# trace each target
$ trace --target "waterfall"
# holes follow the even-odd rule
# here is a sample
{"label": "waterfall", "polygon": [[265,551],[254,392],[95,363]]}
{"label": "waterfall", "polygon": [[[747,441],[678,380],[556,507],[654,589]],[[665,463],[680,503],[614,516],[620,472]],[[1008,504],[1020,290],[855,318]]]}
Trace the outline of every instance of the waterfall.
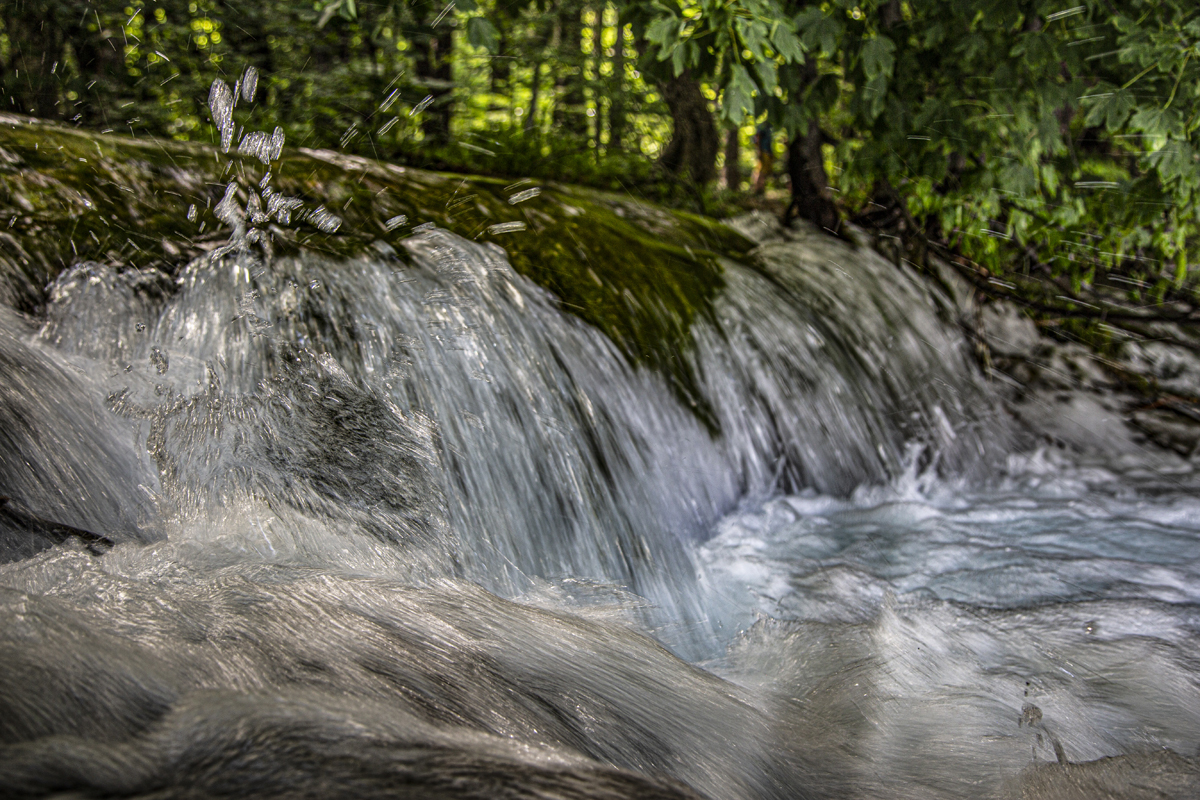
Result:
{"label": "waterfall", "polygon": [[[1027,449],[974,367],[961,334],[943,320],[944,297],[920,276],[861,245],[748,217],[730,223],[757,244],[707,260],[711,291],[686,320],[667,292],[619,290],[599,263],[580,270],[615,305],[665,340],[616,334],[548,289],[529,253],[431,224],[342,253],[272,249],[245,238],[216,246],[170,276],[152,266],[123,270],[85,260],[58,274],[37,317],[0,309],[0,471],[6,500],[0,523],[0,785],[8,796],[570,797],[1060,797],[1063,786],[1118,787],[1129,773],[1183,797],[1199,780],[1191,753],[1200,737],[1200,676],[1188,654],[1197,639],[1197,513],[1187,490],[1144,492],[1133,477]],[[588,218],[583,202],[563,218]]]}
{"label": "waterfall", "polygon": [[[394,546],[406,577],[417,560],[436,575],[462,576],[510,597],[544,580],[576,579],[620,585],[647,599],[676,625],[702,626],[707,612],[694,592],[696,567],[689,548],[741,499],[783,488],[843,492],[902,472],[906,451],[920,443],[948,463],[979,461],[988,439],[979,427],[990,411],[986,394],[971,381],[958,343],[943,331],[927,291],[883,261],[844,245],[812,249],[812,261],[788,261],[765,250],[761,265],[725,262],[723,291],[686,353],[717,424],[714,430],[675,397],[660,376],[632,366],[605,336],[562,312],[553,297],[511,269],[502,250],[431,228],[405,241],[405,254],[378,251],[347,262],[307,255],[266,260],[244,251],[196,260],[183,271],[173,292],[155,291],[166,279],[83,264],[64,273],[54,286],[41,339],[67,355],[106,365],[105,393],[118,417],[142,424],[128,457],[152,455],[160,484],[155,498],[167,515],[185,519],[240,503],[264,503],[275,512],[273,549],[294,552],[299,531],[315,522],[348,528]],[[835,314],[862,315],[854,326],[835,326]],[[859,261],[853,276],[833,261]]]}

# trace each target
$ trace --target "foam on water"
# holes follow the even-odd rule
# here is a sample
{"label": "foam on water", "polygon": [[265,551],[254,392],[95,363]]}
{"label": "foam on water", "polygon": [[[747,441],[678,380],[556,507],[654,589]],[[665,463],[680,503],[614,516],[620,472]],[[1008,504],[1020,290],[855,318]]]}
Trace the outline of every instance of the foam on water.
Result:
{"label": "foam on water", "polygon": [[[873,613],[884,593],[921,595],[993,608],[1018,608],[1050,603],[1136,598],[1183,604],[1200,604],[1200,507],[1186,482],[1170,493],[1139,491],[1134,481],[1103,469],[1077,468],[1061,456],[1051,459],[1056,471],[1048,475],[1045,450],[1030,457],[1010,459],[1010,471],[988,486],[957,485],[909,476],[886,486],[863,486],[848,499],[807,492],[744,508],[717,524],[718,535],[703,545],[700,552],[711,579],[726,592],[736,592],[749,599],[734,604],[782,617],[827,620],[826,612],[844,620]],[[875,599],[875,603],[854,603],[855,591]],[[853,591],[844,582],[856,574]]]}
{"label": "foam on water", "polygon": [[1200,785],[1194,763],[1182,759],[1170,793],[1145,769],[1142,788],[1107,777],[1057,785],[1034,765],[1090,761],[1147,752],[1195,753],[1200,739],[1200,677],[1196,655],[1200,632],[1200,507],[1185,482],[1173,492],[1139,490],[1135,480],[1096,467],[1078,468],[1062,455],[1040,452],[1010,460],[1010,471],[984,488],[911,475],[886,486],[863,487],[847,499],[809,492],[748,505],[719,522],[717,535],[699,549],[712,596],[724,604],[724,629],[737,633],[727,658],[713,665],[720,673],[796,703],[812,724],[829,724],[829,761],[857,774],[855,796],[877,792],[895,797],[1070,796],[1141,796],[1140,790],[1185,798]]}

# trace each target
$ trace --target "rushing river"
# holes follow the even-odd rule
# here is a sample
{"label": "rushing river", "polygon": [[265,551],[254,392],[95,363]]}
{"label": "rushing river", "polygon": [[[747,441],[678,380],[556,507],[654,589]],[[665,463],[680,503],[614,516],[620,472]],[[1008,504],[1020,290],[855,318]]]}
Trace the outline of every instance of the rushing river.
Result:
{"label": "rushing river", "polygon": [[1200,797],[1200,503],[1184,463],[1098,464],[1046,447],[1011,424],[971,365],[959,333],[940,322],[934,291],[877,256],[813,233],[763,244],[748,263],[727,262],[712,316],[695,321],[683,358],[711,415],[698,414],[657,372],[632,365],[613,343],[511,268],[502,250],[431,227],[351,260],[305,255],[268,258],[245,242],[189,264],[177,278],[82,263],[57,278],[43,319],[0,309],[0,475],[7,500],[0,519],[0,787],[6,797],[772,797]]}

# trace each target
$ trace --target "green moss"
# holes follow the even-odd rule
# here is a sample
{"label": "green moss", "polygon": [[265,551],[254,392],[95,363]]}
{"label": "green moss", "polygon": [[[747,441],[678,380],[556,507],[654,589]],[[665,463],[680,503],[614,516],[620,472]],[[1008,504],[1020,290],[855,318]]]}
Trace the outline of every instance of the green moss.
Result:
{"label": "green moss", "polygon": [[[695,377],[680,356],[690,342],[689,329],[695,319],[712,314],[712,301],[723,285],[720,257],[741,258],[753,245],[728,227],[698,216],[666,210],[623,196],[569,186],[543,185],[539,195],[512,205],[510,198],[535,184],[414,170],[329,151],[287,150],[274,166],[270,184],[280,192],[300,198],[309,209],[322,205],[344,221],[335,233],[324,232],[301,219],[288,226],[270,226],[272,250],[277,253],[304,248],[339,257],[353,257],[379,239],[397,246],[417,224],[432,222],[472,240],[495,242],[507,251],[514,269],[558,296],[563,309],[604,331],[632,363],[659,371],[710,428],[715,424],[696,389]],[[169,274],[224,241],[229,233],[212,212],[230,180],[237,180],[245,195],[262,181],[266,168],[258,161],[197,144],[101,135],[0,115],[0,227],[6,246],[0,256],[0,299],[32,312],[44,302],[44,288],[63,268],[87,259],[125,268],[159,267]],[[490,227],[505,222],[525,222],[523,232],[495,233]],[[388,231],[387,221],[405,214],[409,223]],[[188,207],[195,205],[196,220],[187,219]]]}

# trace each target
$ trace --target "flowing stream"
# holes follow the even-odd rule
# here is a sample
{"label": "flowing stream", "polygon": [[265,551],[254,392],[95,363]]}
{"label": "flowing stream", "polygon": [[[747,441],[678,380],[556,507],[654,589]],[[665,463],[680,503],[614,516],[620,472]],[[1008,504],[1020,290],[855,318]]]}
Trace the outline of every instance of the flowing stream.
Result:
{"label": "flowing stream", "polygon": [[607,338],[511,267],[503,250],[427,225],[393,248],[383,243],[358,257],[266,256],[244,239],[190,264],[175,278],[83,262],[56,278],[42,319],[0,308],[0,475],[7,500],[0,517],[0,786],[8,797],[1031,797],[1195,797],[1200,795],[1200,503],[1186,462],[1086,463],[1016,431],[976,373],[959,333],[939,320],[937,291],[871,252],[814,233],[769,237],[747,260],[722,262],[724,286],[680,353],[712,415],[698,414],[658,372],[635,365]]}

